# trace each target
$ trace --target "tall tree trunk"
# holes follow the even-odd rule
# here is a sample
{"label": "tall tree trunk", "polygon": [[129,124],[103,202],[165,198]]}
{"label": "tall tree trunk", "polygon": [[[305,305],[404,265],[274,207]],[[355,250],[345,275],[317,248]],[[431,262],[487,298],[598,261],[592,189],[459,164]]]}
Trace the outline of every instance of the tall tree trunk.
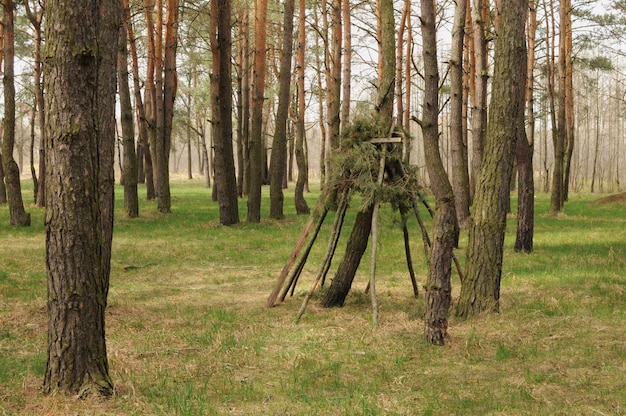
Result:
{"label": "tall tree trunk", "polygon": [[[563,189],[563,167],[565,139],[566,134],[565,125],[565,96],[563,95],[565,88],[565,75],[564,36],[560,36],[558,69],[559,77],[559,95],[552,93],[551,105],[554,106],[555,96],[558,101],[557,112],[553,113],[553,138],[554,160],[550,204],[550,211],[551,215],[555,215],[561,211],[563,199],[562,193]],[[554,65],[552,61],[552,79],[554,79]],[[555,33],[555,26],[553,23],[553,38],[554,39]],[[551,88],[555,88],[554,81]],[[554,53],[550,59],[554,59]],[[552,46],[554,49],[554,40]],[[561,3],[565,7],[563,1]]]}
{"label": "tall tree trunk", "polygon": [[[155,198],[153,164],[150,149],[150,145],[148,135],[148,127],[146,109],[141,94],[141,89],[139,75],[139,64],[136,44],[130,11],[129,0],[123,0],[124,18],[127,23],[128,38],[129,42],[131,55],[133,76],[133,88],[138,135],[137,155],[138,163],[137,173],[138,179],[138,183],[145,183],[146,187],[146,196],[149,201]],[[149,96],[146,88],[146,102]],[[143,164],[143,168],[138,167]]]}
{"label": "tall tree trunk", "polygon": [[564,140],[563,175],[562,194],[561,193],[562,204],[568,200],[569,187],[571,179],[570,177],[573,152],[575,145],[574,93],[573,85],[572,34],[572,11],[571,0],[561,0],[560,6],[561,14],[560,33],[563,40],[562,52],[564,56],[563,60],[564,72],[561,76],[563,77],[563,89],[565,113],[564,126],[565,131]]}
{"label": "tall tree trunk", "polygon": [[516,158],[518,165],[518,203],[516,239],[514,249],[518,252],[530,253],[533,249],[534,227],[534,198],[535,192],[533,162],[534,134],[535,127],[534,108],[534,79],[535,45],[537,22],[537,13],[535,0],[529,0],[529,17],[527,34],[528,44],[528,52],[526,86],[526,95],[525,99],[528,125],[526,138],[521,136],[517,138]]}
{"label": "tall tree trunk", "polygon": [[[157,53],[157,75],[156,79],[157,89],[157,165],[158,169],[157,176],[157,192],[158,210],[162,213],[171,213],[171,197],[169,179],[169,159],[171,147],[171,140],[174,111],[174,104],[177,87],[177,77],[176,60],[178,29],[178,15],[179,7],[178,0],[166,0],[165,33],[165,44],[163,62],[159,62],[161,53]],[[158,40],[155,45],[160,48]],[[157,40],[163,39],[161,34]],[[157,26],[162,21],[160,17]],[[162,88],[157,87],[162,84]]]}
{"label": "tall tree trunk", "polygon": [[[315,54],[316,77],[318,90],[319,115],[320,141],[320,178],[321,188],[323,189],[327,186],[330,179],[329,160],[326,156],[328,152],[327,148],[328,144],[326,128],[326,121],[324,107],[324,93],[325,89],[322,82],[322,60],[319,52]],[[320,4],[321,10],[322,28],[319,27],[319,17],[317,7],[314,7],[313,14],[315,27],[318,28],[315,32],[315,51],[323,50],[324,60],[325,64],[329,62],[328,37],[328,29],[326,0],[321,0]],[[326,66],[325,79],[329,80],[329,73],[328,66]],[[320,38],[322,38],[323,48],[320,47]]]}
{"label": "tall tree trunk", "polygon": [[[157,105],[156,100],[157,91],[155,82],[156,62],[155,28],[154,19],[154,13],[155,5],[154,0],[144,0],[144,5],[146,20],[146,46],[147,52],[145,85],[144,90],[144,100],[145,122],[147,135],[148,147],[143,149],[149,151],[153,175],[154,194],[152,198],[148,195],[149,199],[156,199],[158,190],[156,185],[158,172],[156,150],[156,121],[157,117],[156,110]],[[148,164],[146,159],[146,181],[148,184]],[[135,60],[133,55],[133,62]]]}
{"label": "tall tree trunk", "polygon": [[308,166],[304,150],[305,134],[306,136],[305,125],[305,59],[306,37],[306,0],[299,0],[298,33],[297,66],[296,64],[297,78],[297,103],[298,107],[296,120],[295,156],[298,170],[298,174],[294,192],[294,201],[297,214],[308,214],[310,210],[304,196],[304,190],[308,174]]}
{"label": "tall tree trunk", "polygon": [[484,311],[499,311],[500,283],[502,270],[503,248],[510,180],[515,152],[516,141],[520,135],[519,129],[523,129],[524,98],[527,62],[525,34],[525,26],[528,7],[528,0],[511,0],[506,7],[499,9],[500,21],[498,32],[498,41],[495,48],[493,85],[488,127],[485,144],[485,152],[474,202],[473,215],[469,230],[466,270],[456,311],[458,316],[468,317]]}
{"label": "tall tree trunk", "polygon": [[280,62],[279,82],[278,105],[276,117],[276,122],[272,147],[270,167],[271,172],[270,179],[270,218],[279,220],[284,218],[283,206],[284,202],[283,187],[285,176],[287,157],[287,123],[290,100],[292,56],[293,44],[293,20],[294,16],[295,0],[285,0],[284,7],[283,38],[282,51]]}
{"label": "tall tree trunk", "polygon": [[349,123],[350,117],[351,95],[351,83],[352,61],[352,41],[351,18],[351,4],[350,0],[342,0],[341,4],[343,25],[343,55],[342,72],[343,70],[342,81],[341,114],[340,116],[342,127]]}
{"label": "tall tree trunk", "polygon": [[250,173],[250,184],[247,205],[248,205],[247,218],[249,222],[260,222],[261,212],[261,188],[264,180],[263,169],[263,112],[266,70],[266,32],[267,10],[268,4],[267,0],[256,0],[254,25],[255,35],[253,74],[253,88],[251,126],[251,131],[249,145]]}
{"label": "tall tree trunk", "polygon": [[239,222],[239,216],[237,196],[237,188],[232,141],[232,99],[231,66],[230,62],[232,45],[231,30],[231,14],[232,4],[230,0],[220,0],[212,3],[211,30],[211,44],[213,59],[213,72],[211,82],[212,105],[213,111],[212,136],[214,141],[215,151],[215,180],[214,184],[220,211],[220,223],[224,225],[232,225]]}
{"label": "tall tree trunk", "polygon": [[466,120],[464,116],[464,85],[463,54],[465,34],[464,30],[466,17],[466,0],[458,0],[455,7],[454,22],[452,32],[453,40],[450,61],[450,93],[451,97],[450,104],[451,133],[452,183],[454,192],[456,213],[459,225],[463,228],[470,217],[470,189],[468,161],[468,153],[464,127]]}
{"label": "tall tree trunk", "polygon": [[35,193],[36,197],[35,203],[40,207],[43,207],[45,202],[45,157],[44,153],[45,145],[45,120],[44,101],[42,79],[42,60],[41,56],[42,36],[42,22],[44,11],[43,7],[37,8],[37,2],[34,2],[34,7],[30,8],[30,0],[26,0],[24,4],[27,16],[33,27],[34,33],[34,51],[33,55],[34,63],[33,83],[35,98],[35,108],[38,117],[40,138],[39,139],[39,170],[37,188]]}
{"label": "tall tree trunk", "polygon": [[249,144],[250,134],[250,123],[251,101],[250,87],[251,87],[250,47],[249,43],[250,33],[250,26],[249,22],[250,14],[250,8],[246,5],[240,5],[239,12],[239,35],[238,50],[239,72],[241,80],[239,105],[241,106],[241,112],[240,116],[241,120],[241,148],[238,154],[238,168],[237,175],[238,195],[243,196],[248,195],[250,175]]}
{"label": "tall tree trunk", "polygon": [[489,13],[489,0],[473,0],[473,7],[471,11],[473,34],[472,38],[474,43],[473,47],[475,67],[474,68],[474,94],[472,102],[472,145],[473,143],[470,179],[471,183],[470,192],[472,199],[475,193],[479,174],[482,162],[484,143],[487,126],[487,85],[489,76],[488,73],[488,56],[486,35]]}
{"label": "tall tree trunk", "polygon": [[429,260],[429,272],[426,287],[426,304],[424,336],[429,344],[443,345],[447,336],[448,316],[451,303],[451,270],[453,249],[457,244],[459,231],[455,208],[454,195],[439,152],[439,132],[438,125],[439,103],[439,77],[437,59],[437,47],[435,21],[435,2],[431,0],[421,0],[421,23],[425,84],[421,125],[424,143],[424,154],[431,187],[437,203],[434,219],[434,233]]}
{"label": "tall tree trunk", "polygon": [[9,208],[10,224],[14,226],[30,226],[31,221],[30,214],[25,212],[21,191],[21,186],[19,168],[13,157],[16,121],[15,110],[14,56],[14,31],[13,4],[12,0],[3,0],[3,16],[2,23],[4,30],[2,41],[2,49],[4,69],[3,74],[4,102],[4,108],[2,152],[2,161]]}
{"label": "tall tree trunk", "polygon": [[139,208],[137,186],[137,159],[135,151],[135,139],[133,109],[131,103],[131,97],[129,85],[128,68],[127,34],[126,26],[129,22],[124,19],[121,24],[119,37],[118,64],[118,91],[120,103],[120,118],[122,131],[123,153],[123,161],[122,180],[124,188],[124,211],[129,218],[136,218],[139,214]]}
{"label": "tall tree trunk", "polygon": [[325,43],[330,46],[327,63],[326,91],[327,103],[327,115],[326,119],[328,127],[327,130],[328,138],[326,160],[326,178],[328,182],[332,176],[331,172],[333,151],[339,148],[340,144],[340,130],[341,126],[340,113],[341,103],[340,96],[341,92],[342,66],[342,35],[343,31],[342,22],[342,1],[349,1],[347,0],[331,0],[331,37],[330,41]]}
{"label": "tall tree trunk", "polygon": [[[405,68],[404,67],[405,89],[405,98],[404,113],[402,114],[403,120],[402,124],[404,128],[410,131],[410,125],[412,106],[411,107],[412,98],[411,94],[412,88],[411,75],[412,61],[409,57],[413,56],[413,34],[411,14],[411,3],[409,0],[405,0],[408,8],[407,13],[407,34]],[[403,161],[406,165],[410,165],[412,143],[409,137],[406,135],[403,143],[404,151]]]}
{"label": "tall tree trunk", "polygon": [[111,395],[114,389],[108,371],[105,337],[105,311],[108,293],[113,215],[113,172],[116,58],[116,49],[119,32],[120,4],[118,0],[103,0],[93,4],[73,0],[62,2],[51,0],[46,6],[46,55],[55,57],[44,61],[46,92],[46,156],[47,160],[46,225],[46,260],[48,272],[48,358],[43,390],[46,395],[58,391],[83,397],[90,394]]}

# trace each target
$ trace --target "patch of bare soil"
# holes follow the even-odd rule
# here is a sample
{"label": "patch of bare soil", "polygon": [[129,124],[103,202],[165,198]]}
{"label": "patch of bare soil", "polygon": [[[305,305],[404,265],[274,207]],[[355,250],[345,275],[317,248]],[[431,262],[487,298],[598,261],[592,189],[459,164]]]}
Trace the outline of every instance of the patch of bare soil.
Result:
{"label": "patch of bare soil", "polygon": [[620,203],[626,205],[626,192],[622,192],[622,193],[615,194],[600,198],[589,203],[589,205],[599,205],[615,203]]}

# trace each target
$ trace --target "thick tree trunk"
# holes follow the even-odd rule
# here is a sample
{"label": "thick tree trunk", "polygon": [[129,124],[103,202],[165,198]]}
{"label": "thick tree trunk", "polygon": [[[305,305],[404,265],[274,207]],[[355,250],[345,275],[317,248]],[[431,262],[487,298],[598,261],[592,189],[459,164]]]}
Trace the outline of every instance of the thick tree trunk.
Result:
{"label": "thick tree trunk", "polygon": [[220,223],[224,225],[232,225],[239,222],[239,217],[232,137],[232,93],[230,60],[231,54],[231,0],[220,0],[212,3],[211,43],[213,58],[213,72],[211,82],[211,87],[213,115],[212,132],[215,148],[215,179],[214,183],[220,212]]}
{"label": "thick tree trunk", "polygon": [[279,82],[278,105],[276,117],[276,122],[272,147],[270,167],[271,172],[270,187],[270,218],[279,220],[284,218],[283,206],[284,202],[283,187],[285,176],[287,157],[287,122],[291,91],[291,69],[293,42],[293,24],[295,0],[285,0],[284,7],[283,38],[279,77]]}
{"label": "thick tree trunk", "polygon": [[83,397],[90,394],[110,395],[114,391],[108,372],[104,327],[109,279],[113,210],[113,168],[116,56],[120,12],[118,0],[102,0],[93,5],[80,1],[59,2],[52,0],[46,6],[46,49],[53,58],[45,60],[44,68],[47,92],[46,111],[47,126],[45,155],[47,159],[46,226],[46,260],[48,272],[48,359],[43,391],[47,394],[58,391]]}
{"label": "thick tree trunk", "polygon": [[345,253],[329,289],[322,300],[321,304],[325,307],[339,307],[343,306],[346,298],[363,255],[366,250],[371,230],[372,219],[374,204],[362,210],[357,213],[354,225],[348,241]]}
{"label": "thick tree trunk", "polygon": [[527,0],[514,0],[498,11],[501,15],[495,52],[493,85],[488,128],[486,137],[484,158],[474,202],[473,216],[470,224],[465,276],[456,310],[458,316],[467,317],[486,311],[499,311],[499,302],[507,202],[510,197],[509,192],[510,179],[515,152],[516,141],[520,135],[519,129],[523,129],[523,116],[527,58],[525,35],[525,27],[528,4]]}
{"label": "thick tree trunk", "polygon": [[136,218],[139,214],[139,208],[137,188],[137,159],[135,151],[135,138],[133,112],[129,85],[128,68],[128,53],[127,49],[126,26],[129,22],[123,20],[120,31],[118,57],[118,90],[120,105],[123,151],[123,161],[122,180],[124,188],[124,211],[129,218]]}
{"label": "thick tree trunk", "polygon": [[4,102],[4,108],[2,152],[2,162],[9,208],[10,224],[14,226],[30,226],[31,221],[30,214],[25,212],[21,189],[19,168],[13,157],[15,138],[15,128],[16,124],[15,107],[14,58],[14,33],[13,4],[12,0],[4,0],[3,5],[4,12],[2,22],[4,29],[2,41],[2,49],[4,69],[3,74]]}

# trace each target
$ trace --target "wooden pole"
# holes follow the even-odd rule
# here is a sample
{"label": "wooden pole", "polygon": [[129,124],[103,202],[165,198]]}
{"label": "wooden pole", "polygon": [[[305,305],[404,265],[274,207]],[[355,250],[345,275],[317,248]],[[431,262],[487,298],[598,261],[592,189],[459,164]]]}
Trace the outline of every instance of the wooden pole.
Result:
{"label": "wooden pole", "polygon": [[323,213],[320,217],[324,218],[327,211],[325,203],[328,195],[326,191],[320,197],[314,210],[310,216],[297,242],[281,272],[278,278],[274,288],[266,302],[266,307],[270,308],[274,306],[279,293],[289,273],[289,272],[302,248],[313,226],[316,213],[323,209]]}
{"label": "wooden pole", "polygon": [[[372,324],[374,328],[378,328],[378,318],[379,310],[376,293],[376,280],[375,276],[376,270],[376,259],[378,240],[378,220],[380,204],[380,200],[379,195],[375,195],[373,215],[372,216],[372,226],[371,230],[372,240],[371,261],[370,270],[371,268],[369,290],[370,288],[370,296],[372,307]],[[378,187],[380,188],[383,182],[385,167],[385,147],[383,147],[378,174]]]}
{"label": "wooden pole", "polygon": [[332,234],[330,238],[326,254],[319,272],[310,289],[306,294],[296,318],[296,323],[298,323],[305,310],[308,303],[318,284],[326,275],[330,267],[339,238],[349,202],[349,196],[350,192],[349,188],[345,188],[342,194],[339,206],[334,220]]}

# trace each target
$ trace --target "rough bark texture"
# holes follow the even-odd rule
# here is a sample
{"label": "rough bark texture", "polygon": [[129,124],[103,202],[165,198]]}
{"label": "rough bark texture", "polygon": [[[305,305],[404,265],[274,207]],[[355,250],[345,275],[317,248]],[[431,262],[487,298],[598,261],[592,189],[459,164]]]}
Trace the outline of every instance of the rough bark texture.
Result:
{"label": "rough bark texture", "polygon": [[565,133],[563,169],[563,188],[561,196],[563,203],[568,200],[570,177],[572,158],[575,145],[574,91],[573,84],[573,61],[572,30],[572,11],[571,0],[561,0],[560,4],[561,16],[560,31],[563,43],[562,49],[560,53],[564,53],[564,73],[559,75],[563,78],[563,89],[565,112]]}
{"label": "rough bark texture", "polygon": [[438,345],[443,345],[447,332],[449,308],[451,303],[451,288],[450,284],[453,250],[458,240],[458,224],[456,216],[453,191],[443,165],[439,151],[438,110],[438,96],[439,78],[438,74],[435,17],[435,3],[431,0],[421,0],[421,26],[423,41],[423,51],[425,86],[423,102],[423,118],[421,122],[424,144],[424,154],[432,191],[437,203],[434,219],[434,232],[429,261],[429,271],[427,283],[425,288],[427,300],[425,315],[424,337],[427,342]]}
{"label": "rough bark texture", "polygon": [[528,44],[528,53],[526,87],[526,95],[525,99],[527,118],[527,135],[518,138],[516,153],[516,159],[518,163],[518,201],[517,228],[515,246],[515,251],[529,253],[533,251],[534,229],[534,197],[535,191],[534,186],[533,163],[534,132],[535,128],[534,113],[534,74],[536,23],[537,12],[534,0],[529,0],[529,18],[527,34]]}
{"label": "rough bark texture", "polygon": [[284,3],[284,12],[283,33],[282,52],[280,60],[279,85],[278,104],[276,116],[276,123],[272,147],[270,167],[271,172],[270,179],[270,217],[279,220],[284,218],[283,207],[284,203],[283,186],[286,172],[287,152],[287,122],[291,91],[291,76],[293,41],[293,24],[295,0],[286,0]]}
{"label": "rough bark texture", "polygon": [[257,0],[255,10],[255,17],[254,21],[255,33],[253,80],[253,89],[251,127],[249,146],[250,176],[249,185],[247,221],[260,223],[261,209],[261,189],[264,177],[263,160],[263,154],[264,150],[262,133],[263,129],[263,111],[266,71],[266,25],[268,4],[267,0]]}
{"label": "rough bark texture", "polygon": [[464,227],[470,216],[470,190],[468,160],[468,152],[464,128],[466,120],[463,112],[465,104],[464,100],[463,71],[463,49],[465,34],[464,29],[466,17],[466,0],[458,0],[455,9],[451,55],[449,64],[450,68],[450,91],[451,145],[452,169],[451,176],[455,199],[455,205],[458,223]]}
{"label": "rough bark texture", "polygon": [[137,186],[137,159],[135,151],[135,137],[133,113],[129,84],[126,33],[126,24],[122,20],[119,39],[118,64],[118,91],[120,102],[121,121],[123,149],[123,160],[122,181],[124,188],[124,211],[129,218],[136,218],[139,214],[139,208]]}
{"label": "rough bark texture", "polygon": [[553,136],[554,161],[550,205],[550,211],[551,215],[556,215],[563,207],[564,198],[565,160],[566,147],[568,138],[567,119],[568,115],[567,106],[568,99],[566,71],[567,73],[567,36],[566,32],[570,26],[568,23],[568,15],[570,12],[568,0],[561,0],[559,4],[560,26],[559,45],[558,68],[558,91],[557,98],[558,102],[557,117],[557,128]]}
{"label": "rough bark texture", "polygon": [[[162,94],[162,120],[157,120],[157,189],[158,210],[162,213],[171,213],[171,197],[169,179],[169,159],[171,147],[172,126],[174,114],[174,105],[177,89],[177,68],[176,64],[179,0],[166,0],[165,33],[165,43],[163,65],[163,89],[157,93]],[[162,123],[162,131],[158,127]]]}
{"label": "rough bark texture", "polygon": [[518,164],[518,205],[517,226],[516,239],[514,247],[515,251],[529,253],[533,251],[534,221],[534,185],[532,155],[533,150],[528,141],[523,126],[520,126],[518,131],[522,134],[517,138],[516,151],[516,157]]}
{"label": "rough bark texture", "polygon": [[48,359],[43,391],[48,394],[58,391],[83,397],[89,394],[111,395],[113,388],[108,372],[105,338],[105,312],[108,290],[113,211],[113,166],[116,62],[120,12],[118,0],[94,0],[89,2],[74,0],[62,2],[50,0],[46,8],[46,45],[44,55],[44,69],[48,98],[46,102],[46,156],[47,160],[46,219],[46,261],[48,272]]}
{"label": "rough bark texture", "polygon": [[296,162],[298,169],[298,174],[294,192],[295,206],[297,214],[307,214],[311,211],[304,197],[304,189],[306,184],[308,172],[308,166],[304,151],[305,133],[305,60],[304,53],[306,45],[306,31],[305,22],[306,0],[299,0],[299,7],[298,39],[297,62],[297,76],[298,108],[296,126],[295,151]]}
{"label": "rough bark texture", "polygon": [[27,16],[33,27],[34,35],[34,49],[33,56],[34,62],[33,81],[33,85],[35,97],[35,107],[39,124],[39,130],[40,134],[39,143],[39,170],[35,202],[38,206],[43,207],[45,202],[45,158],[44,154],[45,142],[45,116],[42,77],[42,61],[41,57],[42,35],[42,22],[44,10],[43,7],[38,7],[35,1],[32,9],[30,6],[30,0],[26,0],[24,4]]}
{"label": "rough bark texture", "polygon": [[14,58],[14,37],[13,4],[12,0],[4,0],[3,5],[4,12],[2,22],[4,29],[2,44],[2,49],[4,69],[3,73],[4,107],[2,152],[2,162],[4,173],[4,178],[9,208],[10,224],[14,226],[30,226],[30,214],[25,212],[21,191],[21,186],[19,168],[13,157],[15,138],[15,128],[16,124],[15,107]]}
{"label": "rough bark texture", "polygon": [[473,31],[474,70],[473,85],[474,96],[472,98],[472,142],[473,146],[470,177],[471,185],[470,192],[473,199],[475,193],[484,150],[484,142],[487,126],[487,104],[488,60],[487,46],[485,33],[487,24],[486,20],[489,15],[489,5],[488,0],[473,0],[473,6],[471,10],[472,25]]}
{"label": "rough bark texture", "polygon": [[371,229],[374,204],[362,210],[357,213],[354,225],[349,238],[344,256],[338,268],[335,276],[328,291],[322,300],[321,304],[325,307],[339,307],[343,306],[347,295],[351,287],[354,277],[367,246]]}
{"label": "rough bark texture", "polygon": [[527,56],[526,57],[525,25],[528,6],[527,0],[514,0],[498,11],[501,15],[495,52],[493,85],[489,121],[485,144],[484,158],[474,202],[473,215],[469,230],[469,237],[466,260],[466,271],[456,312],[458,316],[467,317],[483,312],[499,311],[500,283],[502,270],[503,248],[510,180],[514,158],[516,141],[520,134],[519,129],[523,128],[523,117]]}
{"label": "rough bark texture", "polygon": [[214,166],[215,170],[215,186],[220,213],[220,223],[224,225],[232,225],[239,222],[239,214],[237,196],[237,188],[232,141],[232,93],[230,60],[231,56],[231,0],[221,0],[213,3],[212,12],[211,46],[213,57],[213,72],[211,82],[211,100],[213,111],[213,125],[212,125],[215,150]]}

